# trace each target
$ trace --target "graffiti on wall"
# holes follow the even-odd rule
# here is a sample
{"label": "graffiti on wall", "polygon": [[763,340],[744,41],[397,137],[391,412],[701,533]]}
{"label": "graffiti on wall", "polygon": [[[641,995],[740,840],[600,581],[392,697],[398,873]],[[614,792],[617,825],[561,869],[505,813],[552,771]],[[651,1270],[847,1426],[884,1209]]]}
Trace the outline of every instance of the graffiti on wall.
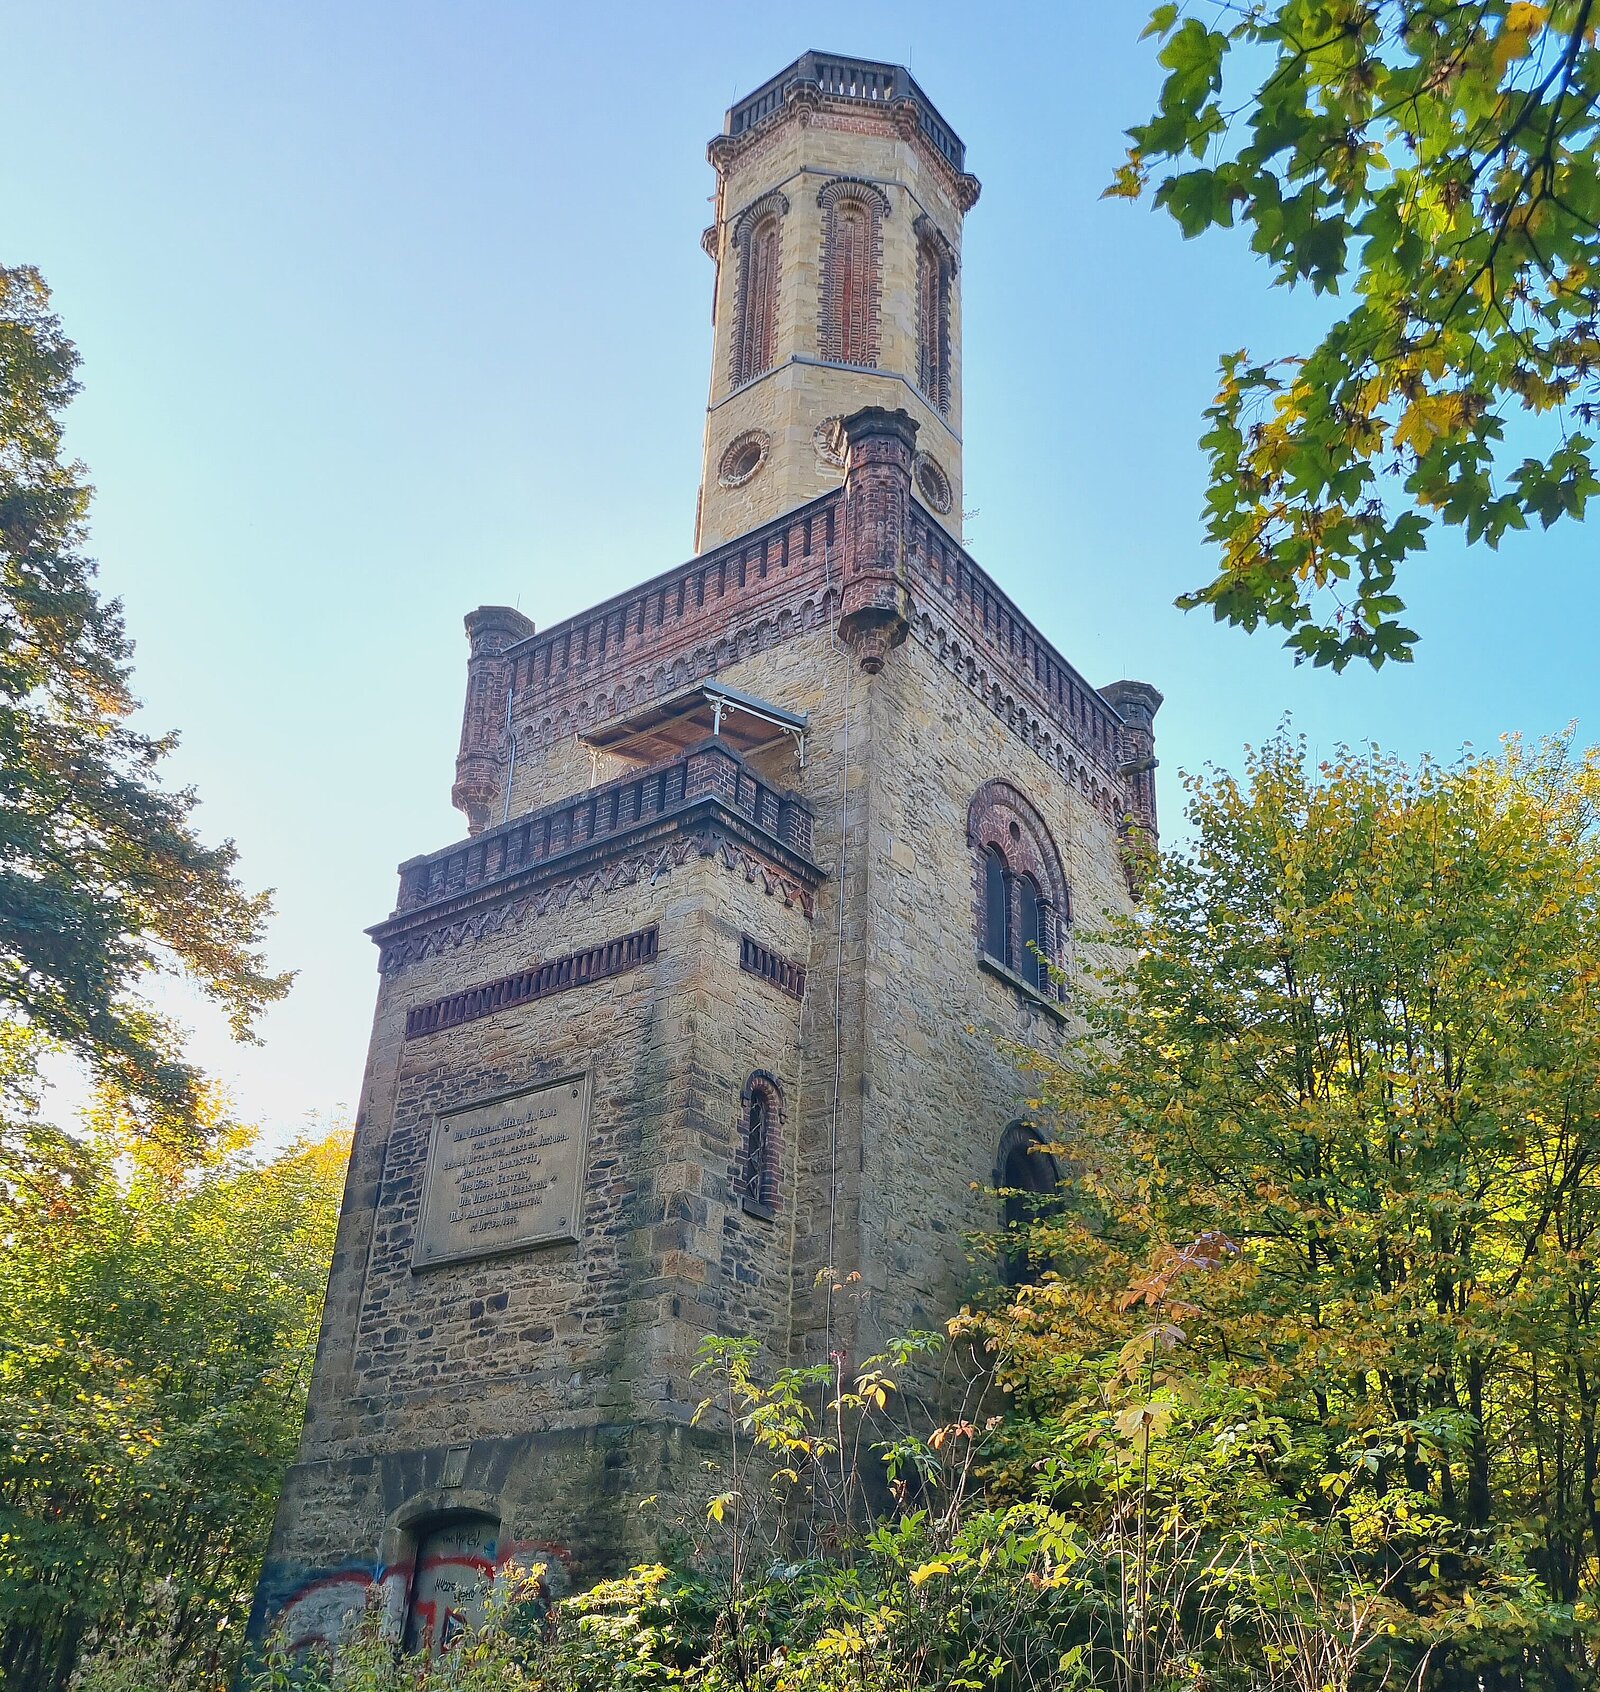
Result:
{"label": "graffiti on wall", "polygon": [[317,1647],[336,1648],[370,1609],[382,1612],[384,1632],[412,1649],[444,1650],[481,1617],[487,1597],[497,1583],[541,1565],[540,1600],[546,1602],[571,1586],[566,1571],[571,1558],[568,1548],[547,1541],[517,1540],[498,1546],[498,1524],[483,1518],[472,1518],[423,1531],[412,1559],[388,1566],[352,1562],[332,1570],[298,1571],[269,1566],[262,1581],[260,1634],[275,1634],[289,1651],[298,1653]]}

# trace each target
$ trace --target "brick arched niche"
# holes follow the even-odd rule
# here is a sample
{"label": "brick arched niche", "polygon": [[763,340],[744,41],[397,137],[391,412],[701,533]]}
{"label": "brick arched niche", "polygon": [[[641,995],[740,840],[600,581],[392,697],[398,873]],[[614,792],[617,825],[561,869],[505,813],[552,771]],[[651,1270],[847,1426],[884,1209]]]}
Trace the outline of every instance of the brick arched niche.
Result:
{"label": "brick arched niche", "polygon": [[1041,815],[1021,791],[1001,778],[980,786],[969,805],[968,838],[972,858],[974,930],[979,958],[1001,966],[1045,998],[1060,999],[1063,990],[1042,966],[1038,953],[1056,965],[1063,964],[1071,918],[1070,892],[1056,845]]}
{"label": "brick arched niche", "polygon": [[743,1210],[769,1220],[775,1216],[779,1205],[782,1151],[783,1091],[775,1077],[765,1070],[753,1070],[741,1090],[735,1183]]}
{"label": "brick arched niche", "polygon": [[951,300],[958,263],[953,245],[936,224],[923,213],[912,224],[917,240],[918,387],[942,415],[950,415],[953,395]]}
{"label": "brick arched niche", "polygon": [[879,361],[883,223],[890,213],[890,202],[878,186],[853,178],[839,178],[825,184],[817,196],[824,224],[819,307],[819,355],[826,361],[876,367]]}
{"label": "brick arched niche", "polygon": [[788,198],[776,190],[760,198],[741,213],[734,224],[731,243],[736,259],[736,298],[730,378],[736,387],[766,372],[775,364],[781,249],[781,224],[789,209]]}

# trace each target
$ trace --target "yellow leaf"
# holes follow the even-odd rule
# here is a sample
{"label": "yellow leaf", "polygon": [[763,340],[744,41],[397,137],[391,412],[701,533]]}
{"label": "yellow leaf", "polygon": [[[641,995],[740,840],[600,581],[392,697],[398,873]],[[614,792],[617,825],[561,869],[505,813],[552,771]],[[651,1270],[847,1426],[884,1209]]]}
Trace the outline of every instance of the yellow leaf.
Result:
{"label": "yellow leaf", "polygon": [[950,1574],[951,1570],[949,1563],[934,1561],[922,1565],[910,1574],[910,1583],[915,1587],[919,1587],[936,1576]]}
{"label": "yellow leaf", "polygon": [[1542,6],[1518,2],[1508,8],[1504,25],[1494,44],[1493,65],[1496,76],[1502,75],[1513,61],[1527,57],[1531,50],[1532,39],[1544,26],[1547,14]]}

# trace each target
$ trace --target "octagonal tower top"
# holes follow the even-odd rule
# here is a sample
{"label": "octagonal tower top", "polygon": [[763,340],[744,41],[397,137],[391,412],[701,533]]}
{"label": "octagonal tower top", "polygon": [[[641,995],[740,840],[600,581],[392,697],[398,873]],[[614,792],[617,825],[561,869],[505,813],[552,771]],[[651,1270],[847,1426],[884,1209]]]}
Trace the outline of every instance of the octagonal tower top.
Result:
{"label": "octagonal tower top", "polygon": [[914,489],[929,511],[959,540],[962,484],[960,248],[964,216],[977,200],[980,184],[965,169],[965,146],[904,66],[810,51],[730,108],[708,154],[717,173],[716,220],[705,232],[704,247],[717,264],[713,355],[696,548],[704,552],[837,486],[845,473],[841,419],[865,407],[904,408],[919,425]]}

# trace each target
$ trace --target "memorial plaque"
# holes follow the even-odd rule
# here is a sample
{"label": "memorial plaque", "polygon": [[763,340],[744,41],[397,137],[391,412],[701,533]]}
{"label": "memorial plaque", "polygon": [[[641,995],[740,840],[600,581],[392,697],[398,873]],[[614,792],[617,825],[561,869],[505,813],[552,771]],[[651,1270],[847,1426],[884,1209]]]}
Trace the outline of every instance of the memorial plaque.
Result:
{"label": "memorial plaque", "polygon": [[421,1217],[414,1246],[413,1268],[576,1240],[582,1193],[590,1094],[588,1075],[568,1076],[529,1090],[439,1116],[434,1124]]}

